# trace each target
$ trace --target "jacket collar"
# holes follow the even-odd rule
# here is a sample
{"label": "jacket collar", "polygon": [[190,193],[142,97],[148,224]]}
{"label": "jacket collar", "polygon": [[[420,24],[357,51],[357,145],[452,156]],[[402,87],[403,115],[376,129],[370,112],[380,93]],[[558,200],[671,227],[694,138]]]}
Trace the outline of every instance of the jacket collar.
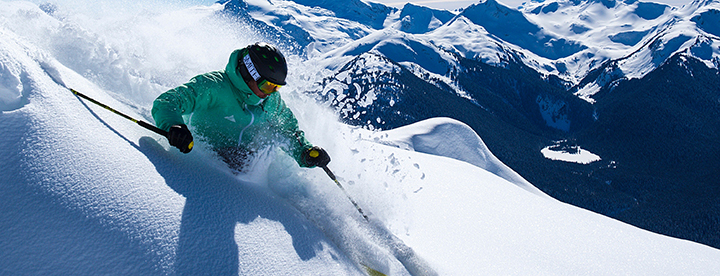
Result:
{"label": "jacket collar", "polygon": [[238,58],[240,58],[242,54],[244,49],[237,49],[231,53],[229,60],[226,66],[225,71],[229,78],[239,99],[243,101],[243,102],[247,102],[250,95],[253,95],[253,93],[237,70],[238,62]]}

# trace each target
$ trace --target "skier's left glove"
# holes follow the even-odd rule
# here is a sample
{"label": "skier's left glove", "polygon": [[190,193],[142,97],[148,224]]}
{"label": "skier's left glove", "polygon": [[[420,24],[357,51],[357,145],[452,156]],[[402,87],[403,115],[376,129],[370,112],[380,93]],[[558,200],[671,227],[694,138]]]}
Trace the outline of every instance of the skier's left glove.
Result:
{"label": "skier's left glove", "polygon": [[314,147],[307,149],[303,152],[301,156],[304,163],[309,167],[314,167],[316,166],[321,167],[326,167],[331,160],[329,156],[325,150],[315,145]]}

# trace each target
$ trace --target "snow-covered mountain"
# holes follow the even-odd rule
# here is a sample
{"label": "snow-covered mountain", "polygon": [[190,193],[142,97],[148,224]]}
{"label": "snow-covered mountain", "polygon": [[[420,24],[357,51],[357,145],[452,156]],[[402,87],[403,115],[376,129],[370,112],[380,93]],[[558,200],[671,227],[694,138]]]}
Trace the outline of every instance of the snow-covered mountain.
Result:
{"label": "snow-covered mountain", "polygon": [[[639,2],[533,2],[516,11],[494,1],[481,2],[457,13],[407,5],[401,11],[368,2],[251,0],[196,7],[143,6],[142,10],[106,9],[118,3],[94,2],[81,8],[65,3],[35,5],[28,2],[4,1],[0,11],[0,188],[0,274],[147,275],[247,274],[258,275],[362,275],[364,264],[389,275],[544,274],[685,274],[712,275],[719,270],[720,251],[691,241],[718,246],[717,176],[719,113],[717,1],[697,2],[682,8]],[[70,86],[137,118],[150,121],[149,104],[157,95],[195,75],[224,67],[229,52],[259,40],[274,41],[287,53],[292,70],[283,94],[310,139],[332,153],[331,167],[347,190],[372,218],[367,224],[323,171],[300,169],[283,154],[272,150],[255,163],[251,174],[235,175],[202,143],[188,156],[179,153],[158,136],[72,95],[63,85]],[[685,239],[662,236],[552,199],[546,195],[652,230]],[[590,164],[567,163],[579,154],[592,157]],[[503,19],[516,21],[519,32],[502,28]],[[558,47],[547,49],[531,41]]]}

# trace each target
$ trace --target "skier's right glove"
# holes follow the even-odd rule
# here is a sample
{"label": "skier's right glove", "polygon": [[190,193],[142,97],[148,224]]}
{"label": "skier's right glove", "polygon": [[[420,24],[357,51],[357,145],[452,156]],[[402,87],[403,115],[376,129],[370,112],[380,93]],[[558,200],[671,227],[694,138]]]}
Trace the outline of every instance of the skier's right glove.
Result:
{"label": "skier's right glove", "polygon": [[302,153],[302,159],[305,164],[309,167],[313,167],[317,166],[319,167],[323,167],[327,166],[330,161],[331,161],[329,156],[325,150],[317,146],[313,146],[315,147],[307,149]]}
{"label": "skier's right glove", "polygon": [[182,153],[189,153],[192,149],[194,144],[193,137],[191,133],[185,124],[180,124],[178,125],[173,125],[168,132],[167,138],[171,146],[177,147]]}

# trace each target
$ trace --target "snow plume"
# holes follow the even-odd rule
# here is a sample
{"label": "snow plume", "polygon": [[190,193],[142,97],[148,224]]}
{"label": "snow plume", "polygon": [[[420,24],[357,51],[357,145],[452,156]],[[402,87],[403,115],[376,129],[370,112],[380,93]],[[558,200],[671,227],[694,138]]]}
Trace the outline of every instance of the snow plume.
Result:
{"label": "snow plume", "polygon": [[130,101],[147,105],[160,93],[185,81],[199,72],[223,69],[231,50],[259,41],[260,37],[249,29],[217,14],[222,9],[221,5],[186,8],[182,10],[170,9],[173,5],[164,3],[124,4],[111,1],[94,4],[69,1],[69,3],[35,5],[25,2],[7,2],[2,11],[5,18],[4,27],[7,31],[22,35],[23,39],[35,45],[74,71],[79,73],[102,88]]}
{"label": "snow plume", "polygon": [[285,154],[272,148],[254,163],[250,173],[236,175],[201,142],[187,155],[169,146],[165,139],[99,107],[71,95],[66,85],[134,117],[149,120],[149,102],[165,89],[180,84],[196,74],[223,68],[231,50],[262,39],[262,34],[246,35],[216,15],[221,6],[185,7],[119,5],[123,8],[107,14],[92,2],[82,6],[63,4],[42,7],[26,2],[4,2],[0,7],[0,133],[0,275],[200,275],[365,275],[364,265],[389,275],[547,274],[634,275],[680,274],[711,275],[720,270],[720,250],[652,233],[539,195],[527,183],[521,188],[511,170],[495,159],[476,134],[457,121],[437,119],[386,132],[374,132],[341,124],[335,115],[297,90],[315,85],[315,74],[323,69],[290,55],[291,67],[303,68],[304,74],[292,71],[289,84],[281,92],[311,141],[326,148],[334,160],[329,164],[346,190],[371,218],[366,223],[342,192],[321,169],[301,169]]}

